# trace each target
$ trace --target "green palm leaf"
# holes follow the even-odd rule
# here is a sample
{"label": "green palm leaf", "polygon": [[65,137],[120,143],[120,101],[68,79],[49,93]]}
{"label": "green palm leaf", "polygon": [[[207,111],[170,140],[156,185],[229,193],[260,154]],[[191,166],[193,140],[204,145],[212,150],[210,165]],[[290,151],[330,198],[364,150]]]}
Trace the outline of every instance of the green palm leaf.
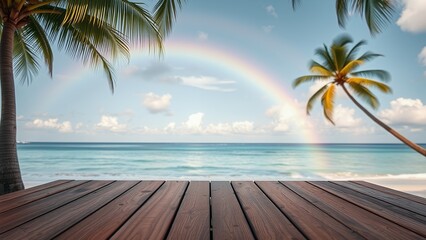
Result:
{"label": "green palm leaf", "polygon": [[362,85],[358,83],[354,82],[349,82],[351,83],[348,83],[351,89],[363,100],[374,109],[377,109],[379,106],[379,102],[376,96],[368,89]]}
{"label": "green palm leaf", "polygon": [[335,84],[329,84],[328,87],[324,93],[322,97],[321,101],[323,108],[324,116],[333,124],[334,124],[333,119],[334,104],[335,92]]}
{"label": "green palm leaf", "polygon": [[50,76],[52,77],[53,71],[53,54],[49,41],[43,28],[36,19],[32,16],[30,16],[28,20],[28,24],[24,27],[26,33],[27,31],[29,36],[29,44],[35,48],[38,53],[39,51],[42,55],[46,65],[47,65]]}
{"label": "green palm leaf", "polygon": [[318,55],[323,61],[323,65],[328,69],[332,71],[336,71],[336,68],[332,57],[329,51],[327,46],[324,43],[323,48],[317,48],[315,51],[315,55]]}
{"label": "green palm leaf", "polygon": [[23,30],[15,32],[14,45],[13,54],[14,52],[14,71],[16,72],[22,83],[30,83],[34,76],[38,73],[39,69],[38,57],[36,53],[32,47],[28,43],[27,39],[28,35]]}
{"label": "green palm leaf", "polygon": [[374,53],[369,51],[367,51],[367,52],[360,56],[357,60],[360,60],[365,62],[370,61],[378,57],[382,57],[384,55]]}
{"label": "green palm leaf", "polygon": [[327,89],[329,84],[327,84],[322,87],[316,92],[311,96],[307,103],[306,110],[306,112],[309,116],[311,109],[312,111],[313,106],[315,102],[321,94],[322,95]]}
{"label": "green palm leaf", "polygon": [[106,23],[127,37],[127,39],[138,46],[147,42],[148,42],[148,47],[162,51],[162,37],[155,21],[147,10],[141,6],[142,4],[126,0],[57,0],[58,7],[66,9],[66,11],[62,24],[74,24],[80,22],[87,22],[87,18],[89,16],[91,25],[102,25]]}
{"label": "green palm leaf", "polygon": [[154,8],[154,18],[159,27],[159,32],[164,36],[170,33],[171,27],[172,29],[173,22],[176,18],[177,10],[181,8],[183,0],[161,0],[159,1],[158,1]]}
{"label": "green palm leaf", "polygon": [[390,80],[390,75],[387,71],[381,70],[365,70],[363,71],[351,72],[351,75],[359,77],[373,77],[386,82]]}
{"label": "green palm leaf", "polygon": [[376,33],[380,33],[383,27],[390,21],[395,8],[393,2],[389,0],[353,0],[353,5],[357,12],[361,13],[364,16],[371,33],[374,35]]}
{"label": "green palm leaf", "polygon": [[350,62],[356,59],[355,56],[358,52],[361,46],[366,44],[367,42],[365,40],[361,40],[361,41],[354,45],[354,46],[348,53],[346,58],[345,65]]}

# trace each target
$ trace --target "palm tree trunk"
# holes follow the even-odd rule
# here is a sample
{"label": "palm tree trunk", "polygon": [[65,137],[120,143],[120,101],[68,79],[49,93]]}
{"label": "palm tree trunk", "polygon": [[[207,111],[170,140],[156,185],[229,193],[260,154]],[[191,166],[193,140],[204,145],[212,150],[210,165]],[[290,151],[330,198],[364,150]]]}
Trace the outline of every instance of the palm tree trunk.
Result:
{"label": "palm tree trunk", "polygon": [[391,134],[410,147],[421,154],[426,157],[426,149],[425,149],[417,144],[409,140],[387,125],[381,121],[373,115],[358,102],[349,92],[343,84],[341,85],[345,92],[354,103],[368,116],[375,122],[386,130]]}
{"label": "palm tree trunk", "polygon": [[19,190],[24,189],[17,155],[16,136],[17,131],[16,126],[16,112],[15,91],[13,71],[13,48],[14,34],[16,29],[14,24],[9,21],[3,22],[3,29],[0,44],[0,69],[1,103],[0,140],[0,195]]}

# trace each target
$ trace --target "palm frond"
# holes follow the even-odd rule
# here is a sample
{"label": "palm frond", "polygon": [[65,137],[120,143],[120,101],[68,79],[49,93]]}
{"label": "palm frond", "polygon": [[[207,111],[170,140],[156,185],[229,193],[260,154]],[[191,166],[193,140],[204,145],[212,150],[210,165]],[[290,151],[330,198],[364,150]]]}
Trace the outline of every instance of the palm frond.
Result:
{"label": "palm frond", "polygon": [[381,32],[384,26],[392,20],[392,16],[394,12],[396,7],[394,2],[389,0],[353,0],[353,7],[358,13],[362,14],[365,19],[371,34],[374,35]]}
{"label": "palm frond", "polygon": [[143,46],[147,41],[149,49],[163,51],[162,38],[157,25],[148,10],[144,9],[141,3],[136,3],[132,1],[124,0],[58,0],[56,6],[67,10],[63,19],[62,25],[68,24],[71,25],[81,22],[87,22],[87,18],[89,17],[91,25],[108,25],[115,29],[126,37],[128,41],[137,46]]}
{"label": "palm frond", "polygon": [[163,37],[170,33],[173,23],[173,21],[175,21],[178,9],[182,8],[182,2],[185,0],[159,0],[155,6],[154,9],[154,18],[159,27],[159,31],[162,35]]}
{"label": "palm frond", "polygon": [[64,50],[70,54],[73,58],[81,60],[84,63],[96,67],[101,66],[106,74],[111,91],[114,91],[114,80],[112,66],[105,56],[109,54],[113,56],[119,52],[128,52],[128,49],[124,40],[120,33],[118,32],[108,24],[95,24],[87,17],[75,24],[62,24],[65,13],[63,10],[61,15],[49,16],[39,15],[41,22],[44,26],[48,34],[51,38],[56,40],[59,48]]}
{"label": "palm frond", "polygon": [[310,66],[310,71],[313,73],[319,74],[321,75],[330,77],[333,76],[333,72],[328,69],[324,66],[315,61],[311,61]]}
{"label": "palm frond", "polygon": [[31,45],[29,45],[27,39],[28,37],[23,30],[15,31],[13,55],[14,54],[13,62],[14,66],[14,70],[16,73],[22,84],[25,83],[29,84],[33,78],[38,72],[40,67],[38,61],[39,60],[36,53]]}
{"label": "palm frond", "polygon": [[340,35],[334,39],[332,45],[335,46],[339,46],[343,47],[347,45],[348,44],[353,42],[353,40],[351,36],[347,34],[342,34]]}
{"label": "palm frond", "polygon": [[349,8],[349,0],[337,0],[336,3],[336,12],[339,26],[344,27],[346,23],[346,21],[348,17],[349,11],[348,6]]}
{"label": "palm frond", "polygon": [[323,48],[317,48],[315,51],[315,55],[318,55],[323,61],[323,65],[328,69],[335,71],[337,70],[329,50],[327,46],[324,43]]}
{"label": "palm frond", "polygon": [[313,105],[320,95],[322,95],[327,89],[329,85],[330,84],[326,84],[322,87],[316,92],[311,96],[307,103],[306,110],[306,112],[309,116],[311,109],[312,111]]}
{"label": "palm frond", "polygon": [[29,16],[27,25],[24,27],[24,31],[28,37],[27,38],[29,42],[29,43],[36,51],[41,53],[42,55],[49,72],[49,73],[52,78],[53,70],[53,52],[51,48],[50,43],[43,28],[36,19],[32,16]]}
{"label": "palm frond", "polygon": [[364,101],[374,109],[377,109],[379,106],[379,102],[376,96],[368,89],[362,85],[355,82],[350,82],[348,83],[351,89]]}
{"label": "palm frond", "polygon": [[343,66],[343,69],[340,70],[340,74],[342,75],[346,75],[357,68],[364,63],[363,61],[359,60],[355,60],[351,61]]}
{"label": "palm frond", "polygon": [[298,86],[303,83],[315,81],[322,80],[322,81],[326,80],[330,80],[330,78],[329,76],[319,75],[305,75],[307,76],[303,76],[299,77],[293,81],[293,88],[297,87]]}
{"label": "palm frond", "polygon": [[291,0],[291,2],[293,10],[294,10],[300,5],[301,1],[302,0]]}
{"label": "palm frond", "polygon": [[366,44],[367,42],[364,40],[362,40],[360,41],[352,47],[352,48],[348,53],[346,58],[345,65],[351,61],[355,60],[355,58],[356,60],[355,55],[358,53],[359,49],[361,46]]}
{"label": "palm frond", "polygon": [[364,61],[365,62],[373,60],[375,58],[384,56],[382,54],[378,54],[368,51],[366,52],[357,59],[358,60]]}
{"label": "palm frond", "polygon": [[336,45],[332,45],[331,50],[331,52],[335,68],[336,68],[336,71],[341,71],[345,63],[347,53],[347,49],[343,46]]}
{"label": "palm frond", "polygon": [[354,83],[367,87],[374,87],[384,93],[391,93],[392,91],[390,87],[383,83],[375,81],[370,79],[362,78],[350,78],[345,82],[350,83]]}
{"label": "palm frond", "polygon": [[351,72],[351,75],[358,77],[370,77],[377,78],[382,81],[387,82],[389,81],[391,77],[389,73],[387,71],[374,69],[375,70],[362,70],[364,71]]}
{"label": "palm frond", "polygon": [[324,93],[322,97],[321,101],[323,108],[324,115],[327,119],[329,121],[333,124],[334,124],[333,119],[334,106],[335,90],[335,84],[329,84],[326,91]]}

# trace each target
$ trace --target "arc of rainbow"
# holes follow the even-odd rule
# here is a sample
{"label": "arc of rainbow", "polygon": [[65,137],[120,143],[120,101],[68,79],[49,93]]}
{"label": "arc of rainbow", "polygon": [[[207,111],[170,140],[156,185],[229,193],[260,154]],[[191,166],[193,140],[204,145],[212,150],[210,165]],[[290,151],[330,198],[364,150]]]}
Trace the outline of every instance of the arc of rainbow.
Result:
{"label": "arc of rainbow", "polygon": [[[299,109],[294,103],[294,99],[290,98],[291,94],[288,93],[281,82],[281,80],[264,70],[260,65],[227,50],[223,50],[218,47],[208,44],[204,44],[200,45],[185,41],[173,41],[165,43],[166,55],[170,54],[174,54],[190,59],[197,59],[213,63],[221,68],[230,70],[241,76],[257,89],[258,89],[267,95],[274,103],[279,105],[283,103],[290,108],[289,111],[293,111],[298,119],[308,119],[304,110],[305,109]],[[319,139],[314,132],[304,129],[300,129],[306,143],[320,143]]]}

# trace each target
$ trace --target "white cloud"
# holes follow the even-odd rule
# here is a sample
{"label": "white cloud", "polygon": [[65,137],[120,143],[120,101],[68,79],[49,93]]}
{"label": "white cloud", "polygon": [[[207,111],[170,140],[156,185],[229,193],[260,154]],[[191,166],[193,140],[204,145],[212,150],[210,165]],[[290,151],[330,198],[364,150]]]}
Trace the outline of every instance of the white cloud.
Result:
{"label": "white cloud", "polygon": [[202,41],[208,40],[209,36],[208,37],[208,33],[200,31],[201,32],[198,32],[197,38]]}
{"label": "white cloud", "polygon": [[57,130],[62,133],[69,133],[73,132],[73,129],[70,121],[58,122],[58,118],[52,118],[45,120],[37,118],[38,119],[35,119],[31,122],[26,123],[26,126],[30,128],[39,129],[52,129]]}
{"label": "white cloud", "polygon": [[344,107],[340,104],[335,107],[333,116],[333,120],[336,126],[336,127],[343,128],[356,128],[362,126],[362,122],[361,118],[356,118],[355,115],[355,110],[350,108]]}
{"label": "white cloud", "polygon": [[223,80],[218,79],[214,77],[206,76],[199,76],[201,77],[193,76],[190,76],[186,77],[175,77],[178,78],[181,82],[181,84],[198,88],[206,90],[229,92],[235,91],[235,89],[230,87],[235,83],[235,81]]}
{"label": "white cloud", "polygon": [[169,94],[162,95],[162,96],[154,94],[155,93],[149,92],[151,93],[147,93],[144,97],[143,104],[148,110],[150,112],[154,114],[164,112],[168,113],[169,111],[170,102],[172,98],[173,97]]}
{"label": "white cloud", "polygon": [[274,27],[273,25],[266,25],[268,26],[263,26],[262,28],[264,32],[268,33],[272,32],[272,31]]}
{"label": "white cloud", "polygon": [[312,127],[308,119],[302,117],[300,112],[298,112],[298,109],[303,109],[305,108],[304,104],[299,103],[299,102],[295,100],[291,103],[284,103],[280,105],[273,106],[266,111],[266,115],[272,119],[272,130],[276,132],[286,132],[290,131],[294,129],[304,129],[308,130]]}
{"label": "white cloud", "polygon": [[204,116],[204,113],[198,112],[199,113],[192,114],[189,116],[187,121],[183,123],[184,128],[190,132],[191,133],[200,133],[202,129],[202,125]]}
{"label": "white cloud", "polygon": [[124,132],[128,129],[127,128],[126,124],[120,124],[118,121],[117,117],[110,116],[106,115],[102,115],[99,123],[97,123],[96,127],[99,129],[105,130],[113,132]]}
{"label": "white cloud", "polygon": [[379,116],[383,119],[386,123],[391,124],[403,126],[426,126],[426,107],[420,99],[413,99],[399,98],[390,102],[390,109],[386,109],[380,112]]}
{"label": "white cloud", "polygon": [[278,16],[275,10],[274,6],[270,5],[269,5],[266,7],[266,11],[271,15],[276,18],[278,17]]}
{"label": "white cloud", "polygon": [[397,23],[401,28],[401,29],[405,31],[417,33],[426,31],[426,0],[402,0],[404,8],[399,19],[398,18]]}

